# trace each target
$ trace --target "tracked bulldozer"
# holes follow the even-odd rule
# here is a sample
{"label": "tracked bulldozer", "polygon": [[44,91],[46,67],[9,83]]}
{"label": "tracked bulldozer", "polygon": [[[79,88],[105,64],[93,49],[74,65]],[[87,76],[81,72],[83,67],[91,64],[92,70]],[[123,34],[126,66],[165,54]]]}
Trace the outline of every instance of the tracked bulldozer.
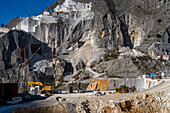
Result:
{"label": "tracked bulldozer", "polygon": [[125,86],[127,85],[122,85],[118,88],[116,88],[116,92],[114,93],[127,93],[136,92],[136,90],[135,86],[130,87],[132,88]]}

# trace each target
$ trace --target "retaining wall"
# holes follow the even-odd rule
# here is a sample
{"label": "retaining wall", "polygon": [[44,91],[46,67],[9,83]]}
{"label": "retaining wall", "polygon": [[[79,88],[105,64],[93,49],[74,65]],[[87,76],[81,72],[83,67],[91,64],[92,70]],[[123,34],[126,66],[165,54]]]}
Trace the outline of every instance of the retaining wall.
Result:
{"label": "retaining wall", "polygon": [[[92,80],[87,89],[88,90],[92,90],[97,89],[101,91],[105,91],[108,90],[110,91],[116,89],[116,88],[122,86],[120,85],[125,85],[129,87],[134,86],[137,88],[135,89],[146,89],[154,86],[160,83],[162,81],[155,79],[153,80],[149,78],[124,78],[126,79],[120,78],[109,78],[105,79],[101,78],[103,79],[93,79],[93,82]],[[105,88],[102,87],[106,86],[105,87]]]}

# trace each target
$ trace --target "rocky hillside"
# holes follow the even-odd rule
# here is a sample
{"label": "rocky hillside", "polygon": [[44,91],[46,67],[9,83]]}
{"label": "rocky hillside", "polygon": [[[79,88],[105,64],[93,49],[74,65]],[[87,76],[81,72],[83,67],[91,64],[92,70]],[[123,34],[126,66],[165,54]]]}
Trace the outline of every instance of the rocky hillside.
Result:
{"label": "rocky hillside", "polygon": [[48,112],[53,113],[92,113],[133,113],[146,113],[144,112],[156,113],[154,112],[160,113],[164,112],[165,113],[169,113],[170,111],[170,110],[168,107],[168,102],[169,102],[167,94],[168,93],[162,92],[158,93],[150,94],[145,94],[141,96],[137,96],[129,100],[122,100],[122,102],[115,102],[112,100],[109,101],[107,100],[84,100],[79,106],[69,102],[62,102],[54,105],[43,107],[38,107],[28,108],[20,107],[15,109],[12,113],[21,113],[25,112],[26,113],[39,112],[44,113]]}
{"label": "rocky hillside", "polygon": [[170,86],[169,81],[166,81],[157,86],[142,92],[133,93],[125,94],[113,94],[102,96],[97,96],[86,94],[71,94],[59,95],[65,97],[65,98],[60,97],[57,95],[52,98],[51,96],[48,100],[42,101],[32,102],[32,103],[23,107],[16,108],[13,112],[14,113],[20,113],[27,112],[25,113],[39,112],[44,113],[48,112],[53,113],[100,113],[169,113],[170,111],[169,105],[170,101],[170,92],[169,88]]}
{"label": "rocky hillside", "polygon": [[[145,0],[124,0],[126,1],[118,0],[59,0],[45,9],[40,15],[26,18],[20,18],[17,24],[13,21],[9,21],[11,25],[17,25],[10,28],[1,27],[0,44],[0,69],[0,82],[15,82],[22,81],[25,71],[23,70],[27,70],[27,80],[37,81],[35,80],[43,81],[45,77],[49,79],[43,82],[50,82],[55,81],[56,86],[64,82],[75,81],[85,81],[83,80],[102,76],[123,77],[137,77],[143,74],[147,74],[159,71],[164,71],[169,72],[169,61],[167,61],[164,66],[161,61],[155,61],[154,59],[161,55],[169,56],[170,52],[170,45],[169,47],[170,39],[170,24],[169,0],[151,0],[153,1]],[[26,48],[26,58],[30,62],[24,64],[24,53],[20,54],[10,65],[10,61],[24,48]],[[43,47],[29,60],[29,59],[40,46]],[[143,60],[138,57],[147,58],[146,60]],[[9,29],[9,32],[4,31],[3,29]],[[22,65],[19,69],[18,65]],[[26,69],[24,65],[28,65]]]}

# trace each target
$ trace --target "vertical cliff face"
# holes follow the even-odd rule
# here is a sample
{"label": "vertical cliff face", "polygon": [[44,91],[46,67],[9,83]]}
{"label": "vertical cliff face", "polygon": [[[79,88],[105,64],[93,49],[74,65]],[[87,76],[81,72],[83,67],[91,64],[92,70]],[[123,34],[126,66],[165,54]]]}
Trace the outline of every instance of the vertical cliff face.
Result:
{"label": "vertical cliff face", "polygon": [[[135,42],[132,41],[135,36],[136,39],[138,34],[134,31],[134,37],[129,36],[131,35],[128,32],[128,25],[127,21],[128,15],[117,16],[113,7],[115,5],[113,1],[112,2],[103,0],[104,1],[78,1],[66,0],[61,3],[62,4],[57,4],[55,8],[53,10],[56,12],[51,12],[52,17],[48,16],[41,18],[40,23],[36,28],[35,32],[31,34],[43,42],[48,44],[52,49],[53,54],[55,53],[56,56],[65,53],[69,54],[72,50],[72,52],[80,48],[86,43],[88,43],[90,47],[91,45],[93,52],[94,50],[93,54],[98,53],[98,48],[108,49],[110,50],[114,49],[118,49],[125,46],[132,48],[137,45],[139,45],[139,44],[135,39]],[[92,56],[95,57],[95,55]]]}
{"label": "vertical cliff face", "polygon": [[88,0],[84,1],[78,0],[80,1],[74,0],[61,0],[53,4],[47,8],[47,12],[49,9],[54,10],[54,12],[50,12],[51,16],[42,17],[40,20],[40,24],[37,25],[35,33],[33,33],[34,36],[43,42],[48,43],[49,46],[53,48],[53,52],[57,54],[67,53],[68,51],[77,49],[75,47],[77,43],[89,42],[92,46],[94,52],[98,48],[103,48],[111,50],[114,49],[119,49],[122,47],[128,47],[132,48],[140,46],[142,42],[151,37],[157,38],[159,33],[160,37],[165,29],[169,20],[166,18],[169,14],[167,5],[169,1],[163,0],[159,1],[155,0],[153,2],[147,1],[143,2],[142,0],[137,1],[135,0],[122,1],[118,0],[104,0],[98,1],[94,0],[90,1]]}
{"label": "vertical cliff face", "polygon": [[[70,21],[67,19],[63,21],[64,20],[59,19],[57,23],[52,23],[46,24],[48,23],[42,23],[36,28],[36,32],[32,34],[36,37],[36,38],[49,45],[49,47],[53,48],[53,52],[56,53],[55,55],[64,53],[70,50],[69,48],[70,48],[75,45],[78,41],[83,40],[82,43],[84,42],[83,38],[84,39],[89,37],[86,37],[89,32],[89,31],[92,27],[92,20],[88,19],[90,20],[70,20]],[[55,47],[55,51],[54,49]]]}

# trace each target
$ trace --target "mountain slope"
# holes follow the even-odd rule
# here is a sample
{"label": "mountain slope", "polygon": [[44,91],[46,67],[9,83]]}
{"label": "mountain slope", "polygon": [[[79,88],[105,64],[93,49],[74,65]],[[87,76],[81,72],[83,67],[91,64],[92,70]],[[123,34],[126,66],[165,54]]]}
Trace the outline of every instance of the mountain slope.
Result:
{"label": "mountain slope", "polygon": [[[169,1],[165,0],[153,0],[152,2],[148,0],[145,1],[141,0],[125,0],[127,1],[118,0],[58,0],[43,11],[40,15],[26,18],[22,18],[20,22],[15,23],[16,26],[10,29],[10,31],[4,35],[1,35],[0,50],[0,62],[5,65],[1,65],[4,74],[1,74],[1,82],[9,82],[9,76],[15,76],[16,78],[13,82],[17,82],[19,76],[23,76],[24,71],[20,68],[15,70],[12,69],[19,64],[24,64],[23,55],[19,55],[20,61],[14,60],[13,65],[8,66],[9,63],[25,46],[27,50],[27,59],[29,59],[34,52],[42,45],[43,45],[42,49],[29,61],[29,71],[34,77],[30,76],[28,79],[33,81],[42,80],[49,77],[48,82],[55,82],[57,86],[64,82],[74,82],[83,81],[88,78],[87,82],[92,77],[98,76],[86,69],[92,68],[95,71],[99,72],[101,76],[124,77],[136,77],[153,72],[164,71],[169,72],[169,60],[165,61],[166,66],[162,65],[160,61],[155,60],[158,56],[163,55],[168,56],[170,53],[169,39],[170,41],[169,30],[169,25],[170,21],[169,16],[169,11],[168,7]],[[137,58],[148,58],[148,62],[141,61]],[[63,81],[66,76],[71,77],[70,81]],[[12,71],[12,75],[7,73],[7,69]],[[22,73],[13,73],[20,70]],[[157,67],[157,62],[160,62]],[[147,65],[153,65],[148,67]]]}

